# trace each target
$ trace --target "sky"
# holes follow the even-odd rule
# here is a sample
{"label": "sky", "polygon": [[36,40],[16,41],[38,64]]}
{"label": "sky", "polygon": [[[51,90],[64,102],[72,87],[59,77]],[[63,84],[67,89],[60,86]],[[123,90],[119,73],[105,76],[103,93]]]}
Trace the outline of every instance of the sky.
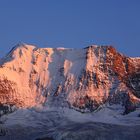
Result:
{"label": "sky", "polygon": [[140,56],[140,0],[0,0],[0,57],[4,56],[12,47],[21,42],[35,45],[42,48],[46,47],[50,47],[83,48],[93,44],[102,45],[111,45],[115,47],[118,51],[126,55],[135,57]]}

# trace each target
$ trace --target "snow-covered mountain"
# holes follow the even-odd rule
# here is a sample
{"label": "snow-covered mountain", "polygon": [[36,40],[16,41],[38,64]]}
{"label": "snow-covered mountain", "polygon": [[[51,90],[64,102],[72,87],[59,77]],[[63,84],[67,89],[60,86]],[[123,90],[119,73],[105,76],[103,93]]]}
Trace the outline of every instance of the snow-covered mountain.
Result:
{"label": "snow-covered mountain", "polygon": [[[8,114],[5,125],[8,128],[14,127],[14,132],[10,129],[10,135],[17,132],[17,122],[23,127],[23,126],[42,129],[55,128],[58,123],[57,119],[63,124],[71,124],[70,127],[74,127],[75,124],[69,123],[76,120],[84,122],[97,122],[121,124],[135,124],[139,118],[140,114],[140,58],[131,58],[117,52],[116,49],[111,46],[99,46],[93,45],[86,48],[80,49],[54,48],[38,48],[32,45],[18,44],[3,58],[0,61],[0,114]],[[91,116],[87,115],[87,116],[79,115],[80,112],[90,112]],[[51,116],[50,108],[55,108],[56,114]],[[49,130],[50,134],[54,136],[54,132]],[[32,129],[32,132],[37,133],[39,137],[40,134]],[[14,113],[10,114],[8,113],[15,111]],[[80,119],[76,119],[74,116],[78,117]],[[69,121],[65,121],[67,117]],[[34,133],[31,137],[34,138]],[[46,112],[47,108],[50,110]],[[62,125],[61,125],[61,127],[67,127]],[[8,135],[5,139],[9,138]],[[41,112],[39,116],[38,112]]]}
{"label": "snow-covered mountain", "polygon": [[64,107],[69,106],[76,109],[84,111],[93,111],[98,108],[102,104],[108,102],[111,104],[122,104],[125,108],[126,113],[136,108],[140,101],[140,76],[139,72],[140,68],[140,58],[133,58],[127,57],[117,52],[113,47],[109,46],[97,46],[93,45],[83,49],[50,48],[38,48],[34,46],[23,44],[19,44],[12,49],[1,61],[0,68],[0,103],[3,104],[15,105],[17,107],[21,107],[25,108],[30,107],[37,106],[41,104],[48,106],[60,106]]}

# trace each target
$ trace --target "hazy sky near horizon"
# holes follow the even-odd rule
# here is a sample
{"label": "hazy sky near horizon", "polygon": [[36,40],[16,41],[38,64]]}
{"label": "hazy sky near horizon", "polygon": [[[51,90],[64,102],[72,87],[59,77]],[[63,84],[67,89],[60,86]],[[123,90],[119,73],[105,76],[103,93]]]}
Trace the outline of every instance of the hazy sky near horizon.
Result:
{"label": "hazy sky near horizon", "polygon": [[140,0],[0,0],[0,56],[2,56],[6,53],[15,45],[20,42],[37,45],[39,47],[55,47],[78,48],[82,48],[92,44],[103,45],[112,45],[119,51],[127,55],[132,56],[140,56]]}

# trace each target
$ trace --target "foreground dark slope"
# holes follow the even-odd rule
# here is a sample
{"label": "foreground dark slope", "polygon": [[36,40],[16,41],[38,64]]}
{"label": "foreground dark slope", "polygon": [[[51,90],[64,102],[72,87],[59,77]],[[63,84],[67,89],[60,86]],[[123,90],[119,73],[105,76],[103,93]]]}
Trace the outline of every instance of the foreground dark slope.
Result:
{"label": "foreground dark slope", "polygon": [[[2,136],[0,136],[0,139],[5,140],[19,140],[17,139],[24,140],[35,140],[39,139],[44,140],[49,140],[50,138],[53,140],[80,140],[78,139],[85,140],[126,140],[126,139],[130,140],[134,139],[135,140],[139,140],[140,135],[139,131],[140,127],[139,118],[137,117],[138,119],[134,121],[135,117],[133,117],[129,120],[127,116],[125,119],[125,123],[120,124],[122,123],[115,124],[115,122],[110,119],[109,123],[108,124],[105,117],[104,119],[104,113],[100,113],[100,116],[102,116],[105,122],[105,123],[100,122],[96,121],[88,120],[89,115],[87,115],[86,119],[81,119],[84,114],[76,114],[72,120],[70,115],[74,115],[73,114],[72,110],[67,110],[70,111],[69,116],[64,116],[67,112],[66,110],[62,110],[59,109],[55,110],[48,110],[44,112],[32,110],[30,112],[22,111],[18,112],[13,115],[8,117],[6,121],[3,125],[3,130],[6,133]],[[118,120],[120,116],[115,116],[115,115],[111,113],[108,116],[109,118],[111,114]],[[95,119],[95,114],[92,114],[91,118]],[[130,124],[131,120],[133,122]]]}

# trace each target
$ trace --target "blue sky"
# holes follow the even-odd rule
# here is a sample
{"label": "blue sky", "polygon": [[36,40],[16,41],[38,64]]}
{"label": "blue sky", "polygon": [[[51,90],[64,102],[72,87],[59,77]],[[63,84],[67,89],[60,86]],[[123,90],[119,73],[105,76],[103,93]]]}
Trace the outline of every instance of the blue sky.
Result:
{"label": "blue sky", "polygon": [[132,56],[140,56],[140,0],[0,0],[0,56],[2,56],[12,48],[16,44],[20,42],[24,42],[28,44],[32,44],[36,45],[40,47],[55,47],[78,48],[82,48],[92,44],[105,45],[112,45],[119,51],[127,55]]}

